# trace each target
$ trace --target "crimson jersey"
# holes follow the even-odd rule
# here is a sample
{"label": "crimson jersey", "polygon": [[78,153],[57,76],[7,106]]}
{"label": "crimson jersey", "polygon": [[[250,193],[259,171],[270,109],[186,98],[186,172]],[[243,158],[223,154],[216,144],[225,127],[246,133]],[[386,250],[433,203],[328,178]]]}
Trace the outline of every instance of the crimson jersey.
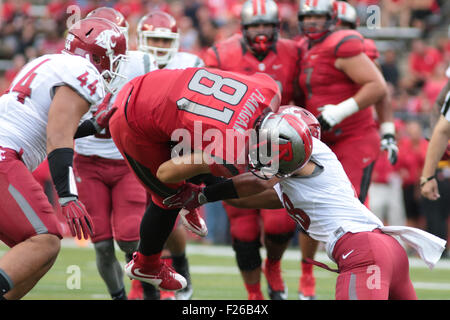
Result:
{"label": "crimson jersey", "polygon": [[[319,108],[327,104],[337,104],[355,95],[360,88],[360,86],[352,81],[346,74],[335,67],[335,61],[339,58],[346,58],[355,56],[365,51],[364,39],[356,30],[339,30],[328,35],[325,39],[311,47],[303,56],[301,60],[301,73],[299,77],[299,84],[305,97],[305,106],[309,110],[317,117],[320,113]],[[367,108],[350,116],[337,125],[330,131],[322,133],[322,140],[328,143],[332,143],[340,139],[345,136],[353,136],[360,135],[366,132],[368,128],[375,128],[375,122],[373,117],[371,108]]]}
{"label": "crimson jersey", "polygon": [[[237,143],[229,144],[226,140],[231,130],[237,137],[244,137],[247,130],[252,129],[255,121],[263,112],[271,110],[277,111],[280,103],[280,92],[278,86],[272,78],[262,73],[255,74],[251,76],[207,68],[190,68],[173,70],[157,70],[131,80],[132,93],[129,97],[129,101],[124,111],[128,124],[134,130],[142,134],[142,140],[150,139],[155,142],[181,141],[185,139],[186,131],[177,131],[177,129],[187,129],[190,136],[190,148],[195,149],[207,150],[210,154],[223,159],[229,163],[236,163],[237,158],[242,154],[243,148]],[[122,90],[120,94],[129,89],[129,86]],[[214,141],[216,148],[212,148],[212,141]]]}
{"label": "crimson jersey", "polygon": [[217,44],[207,50],[205,61],[206,66],[217,68],[222,70],[238,72],[246,74],[252,74],[258,72],[266,73],[274,79],[280,87],[282,98],[281,104],[288,104],[292,101],[294,92],[294,83],[298,76],[298,66],[300,51],[295,41],[284,39],[278,39],[274,50],[271,50],[263,60],[259,61],[250,51],[245,44],[241,34],[237,34]]}
{"label": "crimson jersey", "polygon": [[380,55],[375,43],[372,39],[369,39],[365,38],[364,41],[364,51],[368,57],[372,60],[374,60],[378,59]]}

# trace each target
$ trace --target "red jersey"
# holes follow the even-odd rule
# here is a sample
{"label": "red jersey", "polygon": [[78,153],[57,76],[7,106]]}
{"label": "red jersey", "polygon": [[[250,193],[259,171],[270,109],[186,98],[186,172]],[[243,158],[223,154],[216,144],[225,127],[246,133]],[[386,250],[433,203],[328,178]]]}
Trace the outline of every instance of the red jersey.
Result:
{"label": "red jersey", "polygon": [[[299,84],[305,97],[305,106],[309,110],[317,117],[320,113],[319,108],[327,104],[337,104],[355,95],[361,86],[352,81],[343,71],[339,70],[335,67],[335,61],[339,58],[346,58],[358,55],[365,50],[363,37],[356,30],[339,30],[330,34],[322,41],[313,45],[303,56],[301,60],[301,73],[299,77]],[[332,143],[344,137],[351,136],[364,135],[370,127],[376,131],[375,122],[371,108],[367,108],[350,116],[337,125],[330,131],[322,133],[322,140],[327,143]]]}
{"label": "red jersey", "polygon": [[278,39],[275,48],[269,52],[265,58],[261,61],[256,58],[247,47],[241,34],[237,34],[227,39],[217,43],[212,47],[208,49],[204,58],[206,66],[217,68],[222,70],[238,72],[246,74],[253,74],[259,72],[267,74],[273,78],[279,85],[282,97],[282,105],[288,104],[293,100],[294,84],[298,76],[300,51],[295,41],[286,39]]}
{"label": "red jersey", "polygon": [[374,60],[378,59],[380,55],[375,43],[372,39],[369,39],[365,38],[364,41],[364,51],[368,57],[372,60]]}
{"label": "red jersey", "polygon": [[[243,154],[244,146],[237,143],[228,144],[227,140],[233,133],[241,141],[246,141],[245,134],[248,129],[252,129],[256,119],[267,111],[277,111],[280,103],[280,92],[278,86],[272,78],[264,74],[256,74],[251,76],[214,69],[204,68],[189,68],[172,70],[158,70],[133,79],[130,83],[133,88],[126,108],[122,106],[129,126],[145,140],[150,140],[156,143],[180,142],[180,139],[190,138],[190,147],[195,150],[203,150],[230,163],[236,163],[237,157]],[[188,132],[190,137],[182,136]],[[187,129],[184,131],[175,131],[178,129]],[[124,94],[125,87],[119,94]],[[217,147],[213,148],[212,140]]]}

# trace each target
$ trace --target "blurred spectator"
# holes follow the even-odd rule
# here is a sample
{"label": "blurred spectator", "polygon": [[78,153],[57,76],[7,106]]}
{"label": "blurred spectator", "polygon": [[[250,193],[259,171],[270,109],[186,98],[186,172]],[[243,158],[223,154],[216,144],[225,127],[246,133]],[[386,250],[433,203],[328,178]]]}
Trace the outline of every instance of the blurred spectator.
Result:
{"label": "blurred spectator", "polygon": [[412,76],[415,82],[423,82],[426,78],[430,77],[436,67],[441,63],[443,59],[442,55],[439,50],[433,47],[429,46],[421,39],[414,39],[412,45],[412,49],[410,53],[408,58],[409,66],[409,70],[410,76]]}
{"label": "blurred spectator", "polygon": [[382,9],[381,21],[382,27],[391,27],[396,26],[406,28],[404,27],[409,27],[410,18],[411,12],[409,6],[408,0],[381,0],[380,2]]}
{"label": "blurred spectator", "polygon": [[13,59],[13,64],[12,68],[7,70],[5,73],[5,79],[7,83],[8,87],[10,85],[14,78],[26,63],[25,56],[21,54],[16,54]]}
{"label": "blurred spectator", "polygon": [[399,79],[399,73],[397,57],[395,50],[391,49],[389,49],[384,52],[383,57],[381,64],[380,63],[382,73],[386,81],[387,82],[391,84],[395,87],[397,87]]}

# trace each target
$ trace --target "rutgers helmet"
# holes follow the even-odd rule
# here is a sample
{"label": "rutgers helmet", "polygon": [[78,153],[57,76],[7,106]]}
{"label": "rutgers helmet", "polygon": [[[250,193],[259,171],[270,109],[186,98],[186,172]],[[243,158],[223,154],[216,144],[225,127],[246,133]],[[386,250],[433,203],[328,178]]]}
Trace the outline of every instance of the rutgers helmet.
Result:
{"label": "rutgers helmet", "polygon": [[[156,11],[148,14],[141,18],[137,27],[139,50],[153,55],[157,63],[160,68],[168,64],[171,59],[175,56],[179,48],[179,33],[175,18],[167,13],[160,11]],[[163,38],[172,40],[171,48],[164,48],[152,46],[149,46],[147,40],[150,38]]]}
{"label": "rutgers helmet", "polygon": [[102,18],[106,19],[116,24],[119,28],[124,34],[128,42],[128,33],[129,25],[122,13],[112,8],[106,7],[100,7],[90,11],[86,17],[87,18],[94,18],[92,17]]}
{"label": "rutgers helmet", "polygon": [[280,106],[278,113],[284,114],[282,113],[293,114],[299,116],[307,125],[311,132],[311,135],[316,138],[320,140],[321,138],[321,127],[319,122],[315,116],[309,111],[301,107],[300,107],[293,105],[287,105],[283,106]]}
{"label": "rutgers helmet", "polygon": [[[299,10],[298,14],[299,26],[302,33],[307,37],[312,40],[316,40],[320,39],[328,33],[334,30],[336,22],[336,2],[333,0],[300,0]],[[315,23],[306,23],[303,21],[305,16],[326,16],[327,20],[323,26],[320,26]]]}
{"label": "rutgers helmet", "polygon": [[303,167],[311,158],[313,143],[311,132],[306,123],[299,117],[293,114],[287,113],[276,113],[270,112],[255,126],[256,132],[256,139],[250,139],[249,154],[249,170],[259,177],[265,179],[269,178],[274,175],[281,178],[290,176],[295,171]]}
{"label": "rutgers helmet", "polygon": [[337,24],[338,26],[342,24],[348,24],[352,29],[356,29],[359,20],[355,8],[348,3],[343,1],[337,1],[336,4]]}
{"label": "rutgers helmet", "polygon": [[127,46],[125,37],[115,24],[103,18],[86,18],[74,24],[68,31],[65,43],[65,48],[61,51],[66,53],[81,56],[89,60],[96,68],[102,76],[106,89],[110,92],[115,92],[116,88],[112,88],[109,84],[117,77],[125,77],[117,72],[120,61],[126,59]]}
{"label": "rutgers helmet", "polygon": [[[256,53],[262,53],[266,52],[276,43],[278,36],[280,23],[278,7],[274,0],[248,0],[242,5],[241,14],[241,22],[242,32],[244,36],[244,40],[251,49]],[[248,31],[248,27],[254,25],[258,25],[261,24],[267,24],[274,25],[271,34],[253,34]]]}

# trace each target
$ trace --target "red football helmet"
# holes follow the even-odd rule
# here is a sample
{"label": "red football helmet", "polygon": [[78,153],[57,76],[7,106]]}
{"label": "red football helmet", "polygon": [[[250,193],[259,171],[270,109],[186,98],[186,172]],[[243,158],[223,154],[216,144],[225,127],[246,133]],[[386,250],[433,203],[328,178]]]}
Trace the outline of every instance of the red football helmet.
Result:
{"label": "red football helmet", "polygon": [[[334,30],[336,22],[336,15],[337,11],[336,4],[335,0],[300,0],[299,10],[298,14],[299,26],[302,33],[307,37],[312,40],[318,40],[325,36],[328,33]],[[305,16],[326,16],[326,22],[322,25],[314,22],[305,23],[304,20]]]}
{"label": "red football helmet", "polygon": [[355,8],[348,3],[343,1],[337,1],[336,4],[337,4],[336,8],[337,20],[337,26],[340,27],[344,25],[348,25],[351,29],[356,29],[357,26],[359,22],[358,16],[356,11]]}
{"label": "red football helmet", "polygon": [[299,117],[294,114],[286,113],[276,113],[270,112],[255,127],[256,133],[256,137],[250,139],[249,154],[249,167],[250,171],[260,178],[267,179],[274,175],[278,177],[288,177],[295,171],[301,168],[310,160],[313,147],[313,141],[310,129],[306,123]]}
{"label": "red football helmet", "polygon": [[[149,53],[153,55],[159,67],[161,68],[168,64],[171,59],[175,56],[179,48],[179,33],[175,18],[167,13],[160,11],[155,11],[143,16],[140,20],[137,27],[139,50]],[[150,38],[162,38],[171,40],[171,44],[169,48],[149,46],[147,40]]]}
{"label": "red football helmet", "polygon": [[112,8],[108,7],[100,7],[90,11],[86,17],[87,18],[94,18],[92,17],[102,18],[106,19],[116,24],[119,28],[124,34],[128,42],[128,33],[129,25],[122,13]]}
{"label": "red football helmet", "polygon": [[321,127],[319,122],[315,116],[309,111],[301,107],[300,107],[293,105],[287,105],[283,106],[280,106],[278,113],[284,113],[297,115],[307,124],[312,136],[320,140],[321,138]]}
{"label": "red football helmet", "polygon": [[126,58],[127,45],[124,34],[119,30],[117,25],[103,18],[86,18],[79,21],[70,28],[66,37],[65,48],[62,52],[81,56],[87,59],[93,64],[103,77],[106,89],[112,93],[116,90],[108,85],[117,77],[124,77],[117,72],[120,61]]}

